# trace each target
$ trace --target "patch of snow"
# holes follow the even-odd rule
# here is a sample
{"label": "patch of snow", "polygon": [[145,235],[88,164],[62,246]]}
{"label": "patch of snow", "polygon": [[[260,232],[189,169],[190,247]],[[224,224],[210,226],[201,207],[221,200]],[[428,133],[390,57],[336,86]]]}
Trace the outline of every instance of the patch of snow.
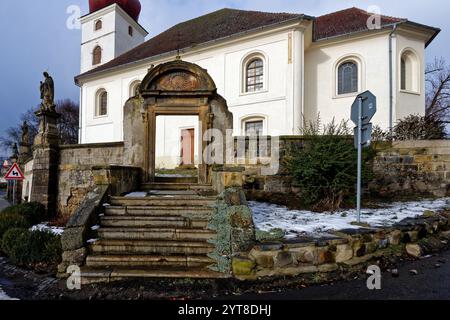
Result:
{"label": "patch of snow", "polygon": [[125,197],[132,198],[140,198],[147,197],[148,193],[146,192],[132,192],[134,193],[130,193],[125,196]]}
{"label": "patch of snow", "polygon": [[8,301],[13,300],[17,300],[19,299],[14,299],[10,297],[2,290],[1,285],[0,287],[0,301]]}
{"label": "patch of snow", "polygon": [[110,207],[111,205],[107,203],[103,204],[103,207]]}
{"label": "patch of snow", "polygon": [[96,226],[92,226],[91,229],[92,231],[96,231],[100,229],[100,226],[98,225],[94,225]]}
{"label": "patch of snow", "polygon": [[53,227],[49,226],[49,223],[43,223],[36,225],[31,228],[30,227],[30,231],[41,231],[53,233],[55,235],[62,235],[63,231],[64,233],[64,228],[58,227]]}
{"label": "patch of snow", "polygon": [[[345,210],[333,213],[331,212],[317,213],[304,210],[290,210],[284,206],[280,206],[267,203],[251,202],[249,204],[254,214],[255,223],[257,228],[263,231],[269,231],[276,228],[283,229],[286,233],[286,238],[294,238],[305,235],[314,237],[327,235],[327,232],[348,229],[357,229],[361,228],[350,223],[357,221],[357,210]],[[410,202],[398,202],[390,204],[383,204],[383,208],[379,209],[362,209],[361,221],[373,227],[389,227],[407,218],[414,218],[422,215],[427,210],[436,212],[450,206],[450,198],[443,198],[435,200],[426,200]]]}
{"label": "patch of snow", "polygon": [[100,240],[101,239],[91,239],[87,241],[88,244],[92,244]]}

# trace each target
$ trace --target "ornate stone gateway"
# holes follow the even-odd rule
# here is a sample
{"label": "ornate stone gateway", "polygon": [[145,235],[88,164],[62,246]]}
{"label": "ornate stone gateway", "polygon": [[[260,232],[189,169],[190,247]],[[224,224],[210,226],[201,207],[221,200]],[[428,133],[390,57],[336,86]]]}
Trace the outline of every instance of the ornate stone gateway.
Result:
{"label": "ornate stone gateway", "polygon": [[207,131],[211,129],[219,129],[225,138],[226,129],[233,129],[233,117],[227,106],[225,101],[217,92],[216,85],[206,70],[197,65],[180,60],[176,60],[151,68],[141,84],[138,96],[129,101],[125,107],[124,116],[124,130],[126,155],[130,164],[141,166],[144,172],[144,182],[151,182],[155,181],[156,117],[161,116],[198,116],[200,126],[199,130],[201,134],[199,165],[199,184],[211,184],[210,163],[206,163],[202,158],[205,150],[212,141],[207,135]]}

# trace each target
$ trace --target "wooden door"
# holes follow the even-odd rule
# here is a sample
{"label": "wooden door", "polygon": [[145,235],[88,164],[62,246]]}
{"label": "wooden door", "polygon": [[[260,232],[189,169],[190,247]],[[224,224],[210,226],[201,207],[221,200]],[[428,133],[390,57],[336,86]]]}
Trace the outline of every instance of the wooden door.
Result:
{"label": "wooden door", "polygon": [[196,164],[194,163],[195,157],[195,130],[193,129],[184,129],[181,133],[181,165],[184,166],[193,166]]}

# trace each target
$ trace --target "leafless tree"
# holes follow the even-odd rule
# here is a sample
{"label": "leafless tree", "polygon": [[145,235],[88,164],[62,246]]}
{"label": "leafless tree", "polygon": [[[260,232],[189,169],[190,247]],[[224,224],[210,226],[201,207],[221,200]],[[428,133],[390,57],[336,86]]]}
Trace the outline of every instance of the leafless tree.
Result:
{"label": "leafless tree", "polygon": [[[68,99],[56,101],[56,111],[62,115],[58,122],[58,127],[62,144],[75,144],[78,142],[79,114],[79,108],[78,104]],[[21,123],[7,129],[4,136],[0,137],[0,145],[6,150],[10,150],[15,143],[20,144],[22,133],[22,122],[27,121],[29,128],[30,141],[32,142],[38,131],[39,121],[35,114],[39,107],[38,107],[27,110],[21,117]]]}
{"label": "leafless tree", "polygon": [[444,58],[438,59],[437,57],[434,62],[428,65],[426,71],[426,84],[427,88],[426,95],[426,116],[436,116],[446,123],[450,123],[450,65],[447,64]]}

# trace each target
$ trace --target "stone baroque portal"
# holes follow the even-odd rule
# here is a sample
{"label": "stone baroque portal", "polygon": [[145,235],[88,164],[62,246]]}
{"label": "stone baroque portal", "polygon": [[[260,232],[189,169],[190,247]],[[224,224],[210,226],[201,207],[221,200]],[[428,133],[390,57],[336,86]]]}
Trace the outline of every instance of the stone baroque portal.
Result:
{"label": "stone baroque portal", "polygon": [[[218,95],[216,85],[206,70],[197,65],[179,60],[175,60],[155,67],[149,70],[140,87],[138,96],[129,100],[125,106],[124,115],[124,133],[126,161],[129,164],[142,167],[144,172],[144,182],[153,182],[155,177],[156,117],[165,115],[178,116],[199,116],[200,132],[203,138],[200,145],[200,156],[213,140],[205,135],[208,129],[219,129],[225,138],[227,129],[233,129],[233,117],[227,106],[225,99]],[[199,183],[205,184],[211,183],[210,164],[208,165],[200,161],[199,166]],[[224,160],[226,147],[224,145]]]}

